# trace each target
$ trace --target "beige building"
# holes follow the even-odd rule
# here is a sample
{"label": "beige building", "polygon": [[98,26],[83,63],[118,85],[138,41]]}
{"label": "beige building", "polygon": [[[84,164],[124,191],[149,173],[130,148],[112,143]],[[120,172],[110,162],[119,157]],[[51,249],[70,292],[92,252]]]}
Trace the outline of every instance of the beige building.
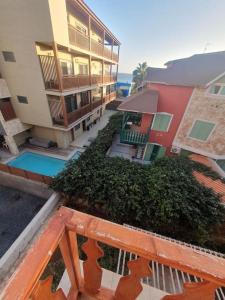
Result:
{"label": "beige building", "polygon": [[[11,96],[11,103],[16,115],[23,124],[22,126],[28,130],[18,138],[12,138],[6,141],[10,149],[23,142],[29,136],[37,137],[51,140],[57,143],[59,147],[66,148],[80,134],[98,121],[105,109],[105,105],[116,97],[115,90],[118,69],[119,51],[120,44],[117,39],[86,5],[82,0],[33,0],[25,1],[3,0],[0,4],[0,68],[2,76],[7,82]],[[14,142],[14,146],[9,144]]]}
{"label": "beige building", "polygon": [[225,84],[224,77],[222,77],[206,87],[200,87],[194,89],[187,108],[173,144],[176,146],[189,151],[204,155],[217,160],[221,159],[225,159]]}

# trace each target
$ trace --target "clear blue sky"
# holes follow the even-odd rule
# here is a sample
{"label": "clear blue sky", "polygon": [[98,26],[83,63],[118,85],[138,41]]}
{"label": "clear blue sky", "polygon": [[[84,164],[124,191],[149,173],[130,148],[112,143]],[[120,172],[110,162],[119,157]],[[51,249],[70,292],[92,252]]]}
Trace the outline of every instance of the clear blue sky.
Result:
{"label": "clear blue sky", "polygon": [[195,53],[202,53],[207,44],[207,52],[211,52],[225,50],[225,0],[84,0],[87,4],[96,14],[110,29],[122,43],[121,48],[120,63],[119,72],[132,72],[139,62],[147,61],[148,65],[155,66],[162,66],[167,60],[189,56]]}

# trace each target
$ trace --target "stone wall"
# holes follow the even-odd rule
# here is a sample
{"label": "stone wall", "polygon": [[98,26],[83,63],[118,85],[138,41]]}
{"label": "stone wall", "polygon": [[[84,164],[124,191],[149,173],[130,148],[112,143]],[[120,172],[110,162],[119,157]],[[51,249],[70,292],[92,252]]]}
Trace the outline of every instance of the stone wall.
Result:
{"label": "stone wall", "polygon": [[[182,148],[214,158],[221,158],[225,157],[225,98],[211,95],[207,94],[206,89],[202,88],[196,88],[193,93],[176,136],[173,144]],[[214,128],[212,133],[206,141],[202,141],[195,139],[191,138],[188,136],[194,123],[197,119],[211,122],[217,124]]]}

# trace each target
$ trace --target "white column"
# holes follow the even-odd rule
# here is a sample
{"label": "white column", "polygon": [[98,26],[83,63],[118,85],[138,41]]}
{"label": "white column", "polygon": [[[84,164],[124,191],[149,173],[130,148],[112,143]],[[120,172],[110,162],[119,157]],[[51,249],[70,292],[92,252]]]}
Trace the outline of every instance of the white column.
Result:
{"label": "white column", "polygon": [[11,153],[15,155],[19,154],[19,150],[15,141],[14,137],[12,136],[4,136],[5,140],[5,141],[7,144]]}

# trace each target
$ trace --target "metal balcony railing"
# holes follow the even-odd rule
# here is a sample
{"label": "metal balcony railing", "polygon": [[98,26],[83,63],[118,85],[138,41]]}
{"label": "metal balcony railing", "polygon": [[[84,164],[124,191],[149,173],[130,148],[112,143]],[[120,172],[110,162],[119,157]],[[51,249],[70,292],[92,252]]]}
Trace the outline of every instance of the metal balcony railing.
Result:
{"label": "metal balcony railing", "polygon": [[145,145],[147,143],[148,139],[148,135],[143,133],[141,133],[137,131],[132,130],[128,130],[123,129],[120,133],[120,142],[123,143],[130,144],[141,145]]}

